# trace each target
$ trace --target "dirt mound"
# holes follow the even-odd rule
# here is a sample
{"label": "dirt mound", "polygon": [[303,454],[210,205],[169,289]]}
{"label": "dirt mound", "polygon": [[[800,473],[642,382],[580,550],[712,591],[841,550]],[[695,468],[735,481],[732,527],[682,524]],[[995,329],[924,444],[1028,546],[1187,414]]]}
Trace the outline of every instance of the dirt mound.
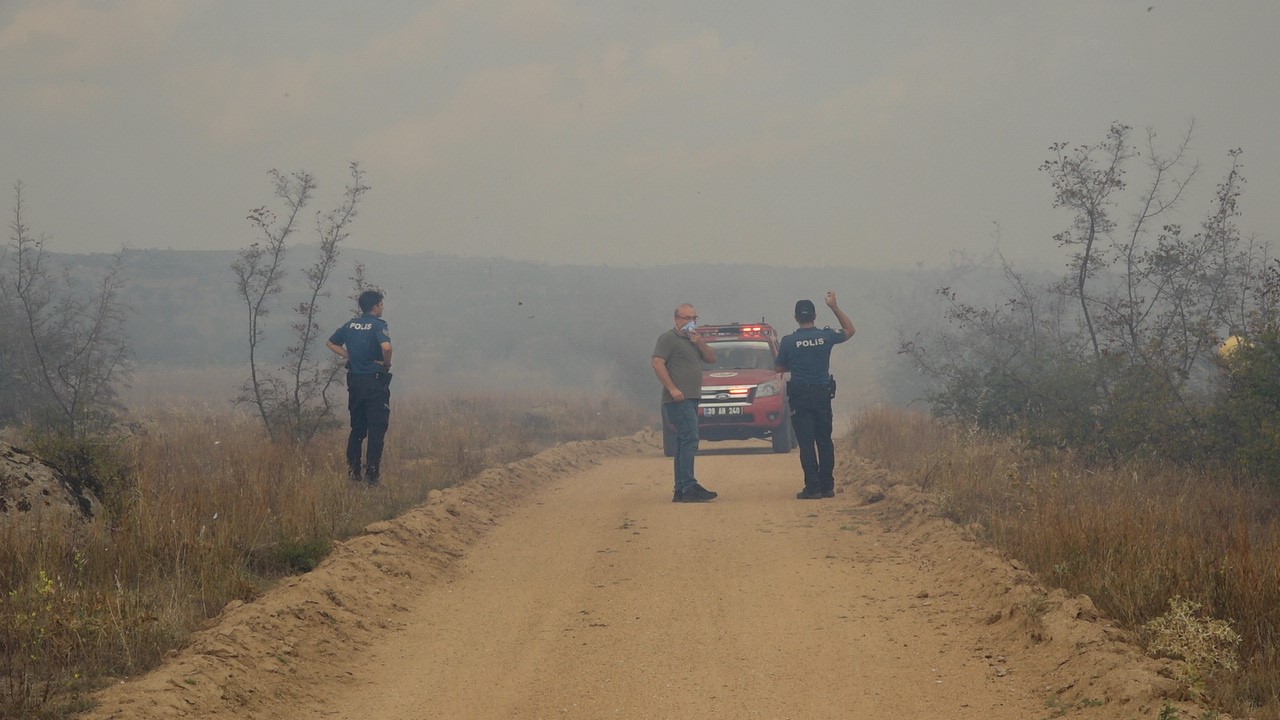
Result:
{"label": "dirt mound", "polygon": [[102,692],[98,708],[88,718],[266,717],[283,699],[306,696],[313,683],[329,682],[355,650],[365,647],[377,633],[401,627],[402,601],[425,590],[448,571],[453,562],[506,512],[522,502],[546,481],[602,461],[607,456],[653,452],[659,441],[650,431],[630,437],[602,441],[565,443],[529,459],[486,471],[461,486],[432,492],[427,503],[397,518],[368,525],[365,534],[340,544],[316,570],[283,583],[255,603],[230,603],[211,626],[192,637],[188,645],[157,670],[133,682]]}
{"label": "dirt mound", "polygon": [[[1089,597],[1047,588],[1018,561],[1004,558],[990,547],[975,541],[970,533],[939,515],[935,498],[874,463],[849,452],[842,454],[839,481],[864,504],[877,504],[883,530],[898,534],[932,562],[939,581],[936,588],[921,590],[922,598],[934,593],[957,593],[977,602],[972,611],[987,627],[984,638],[991,648],[1020,648],[1018,672],[1031,673],[1042,679],[1059,708],[1085,709],[1093,706],[1130,707],[1147,712],[1160,709],[1167,700],[1185,716],[1198,716],[1203,710],[1189,703],[1171,703],[1181,692],[1169,661],[1154,659],[1144,654],[1132,635],[1101,615]],[[1013,671],[1008,657],[993,653],[989,658],[998,675]]]}
{"label": "dirt mound", "polygon": [[0,525],[11,523],[32,523],[42,521],[54,521],[58,522],[91,520],[99,515],[100,503],[90,494],[73,488],[57,470],[25,450],[0,442]]}

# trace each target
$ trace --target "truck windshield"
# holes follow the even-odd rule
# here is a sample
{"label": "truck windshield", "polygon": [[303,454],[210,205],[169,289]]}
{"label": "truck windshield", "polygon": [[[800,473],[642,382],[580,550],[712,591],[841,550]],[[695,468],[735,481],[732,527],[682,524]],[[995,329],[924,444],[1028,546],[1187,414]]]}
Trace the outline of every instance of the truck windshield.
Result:
{"label": "truck windshield", "polygon": [[757,341],[721,341],[709,343],[716,352],[717,358],[716,363],[704,363],[703,367],[707,370],[734,370],[753,369],[772,370],[774,366],[774,355],[767,342]]}

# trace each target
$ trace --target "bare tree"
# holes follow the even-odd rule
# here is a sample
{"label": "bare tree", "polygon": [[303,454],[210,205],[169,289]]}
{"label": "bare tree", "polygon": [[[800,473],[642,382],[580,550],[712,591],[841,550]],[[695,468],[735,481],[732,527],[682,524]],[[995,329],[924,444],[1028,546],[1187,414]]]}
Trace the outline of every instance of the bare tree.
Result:
{"label": "bare tree", "polygon": [[277,170],[270,171],[276,197],[286,206],[282,219],[265,206],[252,210],[248,217],[262,237],[241,251],[232,267],[237,277],[237,287],[248,314],[250,377],[243,386],[236,402],[254,406],[271,438],[278,441],[286,436],[305,443],[331,421],[332,405],[327,394],[341,367],[331,359],[318,358],[316,350],[321,334],[317,321],[321,299],[328,296],[326,286],[338,261],[340,243],[349,236],[349,226],[356,216],[358,204],[369,188],[363,183],[364,174],[354,162],[349,165],[351,179],[340,205],[330,212],[316,215],[315,227],[319,242],[317,261],[303,270],[308,296],[294,307],[296,318],[291,327],[294,339],[284,352],[283,377],[262,369],[261,346],[265,336],[264,319],[282,292],[288,240],[296,231],[300,215],[317,189],[313,176],[301,170],[287,176]]}
{"label": "bare tree", "polygon": [[385,290],[381,287],[368,281],[366,277],[366,269],[363,262],[357,262],[354,268],[352,276],[348,278],[352,283],[352,294],[348,297],[352,302],[353,307],[358,307],[357,303],[360,295],[367,290],[373,290],[385,294]]}
{"label": "bare tree", "polygon": [[1124,189],[1123,164],[1134,154],[1128,140],[1129,126],[1114,122],[1105,140],[1094,145],[1082,145],[1068,152],[1068,143],[1055,143],[1050,147],[1055,157],[1042,163],[1041,170],[1050,175],[1055,194],[1054,207],[1068,208],[1075,213],[1072,227],[1054,236],[1060,246],[1078,248],[1072,258],[1073,284],[1069,286],[1079,302],[1083,321],[1096,356],[1101,355],[1087,290],[1089,278],[1110,262],[1102,246],[1103,239],[1116,227],[1109,210],[1115,203],[1115,196]]}
{"label": "bare tree", "polygon": [[1114,341],[1131,352],[1141,352],[1140,331],[1148,312],[1167,292],[1154,270],[1159,264],[1153,254],[1145,248],[1151,225],[1179,203],[1187,186],[1195,176],[1198,166],[1194,164],[1185,174],[1177,175],[1187,151],[1195,126],[1191,124],[1174,152],[1165,156],[1155,145],[1155,132],[1148,129],[1146,156],[1150,180],[1138,200],[1138,206],[1126,231],[1111,240],[1118,262],[1122,289],[1118,296],[1101,301],[1109,316],[1109,324],[1114,333]]}
{"label": "bare tree", "polygon": [[273,181],[275,196],[287,206],[283,221],[278,221],[276,214],[265,206],[253,209],[247,217],[263,237],[242,250],[232,268],[237,277],[237,288],[247,308],[250,378],[242,388],[236,402],[252,404],[257,410],[271,438],[276,440],[277,424],[273,415],[279,406],[283,390],[282,382],[260,370],[258,352],[264,336],[263,319],[269,314],[273,301],[281,292],[288,238],[293,232],[299,214],[309,201],[315,188],[315,181],[308,172],[296,172],[290,177],[274,169],[269,173]]}
{"label": "bare tree", "polygon": [[314,264],[303,270],[310,297],[296,307],[297,318],[292,327],[296,341],[286,349],[290,382],[292,386],[288,411],[296,439],[306,441],[322,428],[332,416],[332,406],[327,393],[342,370],[341,360],[327,351],[323,360],[315,356],[322,330],[316,321],[320,299],[329,295],[325,287],[337,264],[339,244],[349,236],[349,224],[356,216],[356,208],[361,198],[370,188],[363,183],[363,173],[355,162],[350,165],[351,182],[346,188],[341,206],[318,218],[316,230],[320,240],[318,256]]}
{"label": "bare tree", "polygon": [[1234,223],[1239,214],[1238,203],[1244,181],[1237,149],[1229,153],[1231,164],[1198,231],[1188,236],[1179,225],[1166,225],[1153,246],[1144,252],[1135,270],[1128,274],[1140,291],[1127,308],[1126,325],[1132,340],[1132,352],[1147,365],[1184,380],[1217,341],[1216,335],[1223,326],[1229,326],[1236,308],[1242,302],[1248,304],[1249,289],[1254,283],[1248,268],[1262,266],[1254,253],[1262,249],[1244,241]]}
{"label": "bare tree", "polygon": [[5,271],[0,276],[0,298],[11,338],[6,344],[7,363],[12,378],[18,379],[11,400],[30,418],[56,427],[75,437],[104,428],[114,419],[120,386],[127,381],[132,364],[124,329],[124,310],[120,295],[123,282],[124,250],[114,254],[107,270],[88,288],[66,268],[55,274],[46,251],[48,236],[32,234],[23,217],[23,183],[16,183],[10,242],[4,255]]}

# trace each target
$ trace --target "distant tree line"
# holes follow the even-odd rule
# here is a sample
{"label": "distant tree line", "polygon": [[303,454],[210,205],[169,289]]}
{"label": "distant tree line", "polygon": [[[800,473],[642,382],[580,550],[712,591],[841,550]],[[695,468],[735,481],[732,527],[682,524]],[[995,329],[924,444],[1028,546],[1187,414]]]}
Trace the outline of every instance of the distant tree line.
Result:
{"label": "distant tree line", "polygon": [[[1190,228],[1170,220],[1201,168],[1188,156],[1192,128],[1166,151],[1150,131],[1136,138],[1132,128],[1116,123],[1097,144],[1054,144],[1040,168],[1071,222],[1052,239],[1068,256],[1062,272],[1050,278],[1024,272],[996,255],[1005,282],[996,302],[954,284],[936,291],[947,320],[941,327],[904,336],[899,348],[926,382],[923,392],[937,414],[1024,436],[1031,443],[1079,449],[1103,458],[1148,453],[1190,462],[1229,464],[1247,472],[1280,477],[1280,330],[1277,324],[1280,266],[1265,246],[1238,229],[1245,178],[1241,150],[1227,152],[1228,165],[1202,221]],[[31,231],[23,207],[23,185],[15,186],[9,241],[0,252],[0,423],[23,421],[82,437],[112,424],[133,364],[124,327],[124,251],[93,270],[53,262],[46,236]],[[260,237],[236,254],[233,268],[244,318],[250,371],[238,400],[258,413],[272,437],[305,441],[335,423],[330,395],[342,369],[316,347],[323,339],[318,313],[332,283],[340,248],[367,187],[356,163],[342,200],[332,211],[315,214],[317,255],[296,284],[284,284],[286,250],[316,187],[309,173],[271,173],[280,213],[263,206],[248,215]],[[476,356],[504,358],[513,369],[545,356],[551,337],[585,357],[624,368],[647,349],[650,334],[633,332],[650,314],[643,307],[603,325],[590,314],[558,316],[553,326],[538,306],[580,289],[522,286],[517,276],[476,287],[473,278],[443,276],[420,301],[466,307],[478,303],[506,302],[494,332],[476,333],[462,313],[433,314],[430,324],[436,336],[469,337],[465,347],[431,360],[445,371]],[[287,289],[298,296],[287,331],[267,333],[265,321]],[[652,386],[641,371],[591,376],[645,398]],[[1228,335],[1242,340],[1228,357],[1217,352]],[[725,307],[752,307],[762,301],[757,292]],[[268,336],[284,351],[263,349]],[[391,265],[383,271],[391,280],[400,276]],[[357,271],[357,291],[368,284]]]}

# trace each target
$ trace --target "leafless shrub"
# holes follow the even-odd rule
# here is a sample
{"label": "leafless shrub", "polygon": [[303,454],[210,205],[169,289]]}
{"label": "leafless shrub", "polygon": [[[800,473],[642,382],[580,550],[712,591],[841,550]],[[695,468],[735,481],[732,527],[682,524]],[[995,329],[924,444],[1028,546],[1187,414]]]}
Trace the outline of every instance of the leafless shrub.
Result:
{"label": "leafless shrub", "polygon": [[348,237],[350,223],[355,219],[361,198],[370,188],[364,184],[364,173],[354,161],[350,166],[350,181],[337,208],[315,216],[319,253],[314,263],[303,269],[307,296],[293,308],[296,317],[290,326],[293,340],[285,350],[280,375],[262,369],[261,345],[265,336],[264,319],[282,292],[288,239],[295,232],[301,211],[309,204],[317,186],[314,177],[303,170],[287,176],[277,170],[271,170],[275,196],[285,206],[282,218],[265,206],[253,209],[247,218],[262,237],[240,251],[232,266],[237,278],[237,289],[247,311],[250,376],[242,387],[236,402],[253,406],[272,440],[288,438],[305,444],[321,431],[334,426],[332,402],[328,393],[343,368],[337,358],[318,353],[323,334],[317,322],[321,299],[328,297],[327,285],[338,262],[340,243]]}

